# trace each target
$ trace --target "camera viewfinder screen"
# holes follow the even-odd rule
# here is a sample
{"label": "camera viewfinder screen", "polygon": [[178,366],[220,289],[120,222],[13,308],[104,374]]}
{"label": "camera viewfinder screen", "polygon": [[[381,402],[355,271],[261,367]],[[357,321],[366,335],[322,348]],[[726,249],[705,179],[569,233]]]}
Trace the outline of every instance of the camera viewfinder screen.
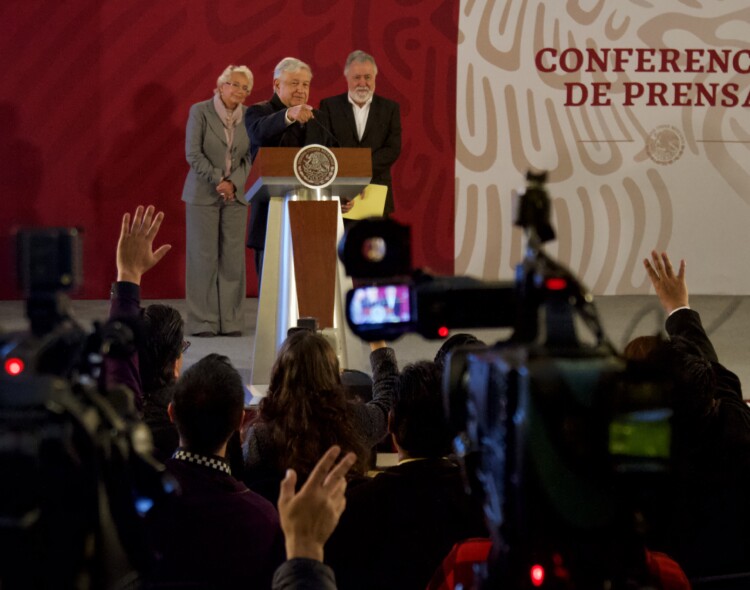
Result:
{"label": "camera viewfinder screen", "polygon": [[670,410],[662,409],[655,409],[617,415],[609,425],[609,450],[612,455],[635,457],[646,459],[668,459],[670,455],[670,444],[672,436],[670,420],[672,414]]}
{"label": "camera viewfinder screen", "polygon": [[370,325],[407,323],[411,321],[410,306],[410,291],[408,285],[386,285],[384,286],[376,286],[360,287],[355,290],[350,305],[350,319],[356,325]]}

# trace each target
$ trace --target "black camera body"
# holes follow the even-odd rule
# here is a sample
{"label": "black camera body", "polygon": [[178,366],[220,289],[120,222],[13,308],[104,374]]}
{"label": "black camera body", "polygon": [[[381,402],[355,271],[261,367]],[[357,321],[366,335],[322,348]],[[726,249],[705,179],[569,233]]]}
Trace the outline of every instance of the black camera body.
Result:
{"label": "black camera body", "polygon": [[[605,349],[556,350],[538,346],[505,343],[489,348],[460,349],[451,355],[446,370],[445,402],[456,438],[455,448],[471,472],[475,490],[484,497],[485,509],[495,551],[487,587],[558,588],[621,587],[645,577],[643,539],[638,521],[659,513],[667,496],[671,468],[672,404],[670,383],[658,379],[648,368],[629,365]],[[533,571],[546,572],[547,582],[543,587],[533,584]]]}
{"label": "black camera body", "polygon": [[[526,255],[517,267],[514,281],[489,283],[466,277],[433,278],[418,272],[392,281],[408,301],[410,313],[396,321],[382,313],[369,322],[358,304],[369,296],[376,304],[384,290],[383,272],[369,276],[360,272],[368,266],[360,259],[358,279],[372,283],[352,290],[347,299],[347,315],[352,331],[368,340],[393,339],[410,330],[431,338],[448,336],[448,328],[511,327],[512,337],[491,347],[473,346],[456,349],[446,359],[444,379],[444,403],[455,436],[454,449],[466,468],[468,481],[483,498],[493,545],[486,588],[561,588],[648,587],[643,540],[643,519],[658,512],[669,485],[672,449],[672,385],[651,366],[624,362],[605,336],[590,294],[569,270],[546,255],[542,245],[556,236],[550,222],[551,204],[544,186],[546,175],[527,174],[527,191],[519,193],[515,206],[515,224],[523,228],[527,239]],[[352,253],[363,251],[362,244],[382,236],[378,222],[355,233],[355,243],[339,247]],[[589,343],[584,343],[577,333],[582,325],[590,334]],[[409,248],[396,243],[398,252]]]}
{"label": "black camera body", "polygon": [[118,322],[96,323],[90,332],[82,328],[71,315],[66,291],[80,284],[80,234],[70,227],[20,231],[17,238],[20,286],[26,293],[30,332],[0,334],[0,449],[0,566],[0,585],[4,588],[27,588],[124,587],[135,582],[153,559],[143,526],[143,516],[156,501],[176,489],[176,484],[152,455],[151,431],[136,415],[132,391],[123,387],[105,388],[102,370],[105,356],[134,355],[137,327]]}
{"label": "black camera body", "polygon": [[514,323],[516,297],[515,288],[511,282],[488,282],[466,277],[435,277],[427,275],[420,275],[411,280],[405,281],[382,282],[372,285],[358,287],[347,293],[346,304],[348,324],[353,332],[365,341],[386,340],[395,340],[407,332],[415,332],[429,339],[444,338],[450,328],[457,327],[467,328],[500,327],[510,326]]}
{"label": "black camera body", "polygon": [[[543,307],[553,312],[558,309],[567,314],[571,303],[588,314],[593,312],[591,297],[571,272],[545,255],[541,245],[555,237],[550,220],[551,207],[544,185],[546,174],[536,175],[529,172],[527,190],[518,195],[515,204],[515,224],[526,231],[528,239],[527,257],[518,265],[514,281],[486,281],[466,276],[434,276],[419,270],[412,270],[411,261],[410,233],[409,228],[389,219],[368,219],[360,221],[351,228],[339,245],[339,256],[347,271],[361,285],[348,292],[346,302],[346,316],[349,327],[357,335],[367,341],[394,340],[408,332],[415,332],[429,339],[445,338],[451,328],[513,328],[515,340],[530,341],[537,337],[540,328],[538,311]],[[396,294],[389,300],[388,291]]]}

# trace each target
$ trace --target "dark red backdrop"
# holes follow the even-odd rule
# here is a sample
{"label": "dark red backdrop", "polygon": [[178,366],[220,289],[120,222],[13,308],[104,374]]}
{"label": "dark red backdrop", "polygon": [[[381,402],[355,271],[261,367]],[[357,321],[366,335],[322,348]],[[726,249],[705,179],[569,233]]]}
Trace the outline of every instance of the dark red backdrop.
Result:
{"label": "dark red backdrop", "polygon": [[[114,271],[114,251],[122,213],[138,204],[154,203],[168,214],[160,238],[174,246],[156,276],[148,277],[144,295],[149,298],[182,298],[184,294],[184,209],[180,197],[187,166],[184,157],[184,126],[190,104],[210,97],[218,75],[229,62],[247,64],[255,75],[255,86],[247,104],[270,98],[273,66],[285,55],[297,56],[311,64],[314,72],[311,103],[345,90],[341,64],[350,50],[360,47],[376,56],[379,65],[378,92],[401,103],[404,148],[394,171],[397,219],[412,225],[415,264],[441,272],[453,272],[453,243],[456,50],[458,3],[452,0],[381,0],[377,2],[336,0],[216,0],[199,2],[107,1],[6,0],[0,4],[0,64],[3,73],[0,100],[0,169],[1,206],[0,299],[19,298],[14,286],[11,234],[18,225],[74,225],[84,229],[84,287],[77,297],[106,299]],[[255,274],[249,267],[248,294],[256,294]]]}

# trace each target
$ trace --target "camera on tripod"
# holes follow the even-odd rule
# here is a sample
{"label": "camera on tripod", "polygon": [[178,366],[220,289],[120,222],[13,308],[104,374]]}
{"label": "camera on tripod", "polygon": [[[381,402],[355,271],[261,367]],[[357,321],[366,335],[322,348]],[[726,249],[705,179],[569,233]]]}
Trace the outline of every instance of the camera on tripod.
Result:
{"label": "camera on tripod", "polygon": [[[545,188],[546,174],[527,174],[527,188],[516,197],[514,223],[525,231],[526,251],[512,282],[487,282],[467,277],[430,277],[400,265],[392,278],[382,261],[409,254],[408,232],[387,221],[372,221],[354,227],[340,246],[340,255],[351,275],[368,283],[349,292],[347,299],[347,321],[354,332],[367,340],[392,339],[411,331],[430,338],[447,336],[450,328],[511,327],[511,337],[490,347],[472,346],[454,350],[446,360],[444,382],[445,407],[455,436],[454,449],[467,470],[467,479],[483,498],[493,545],[486,588],[594,588],[647,587],[643,536],[651,516],[658,514],[668,495],[672,455],[672,384],[660,367],[623,361],[605,336],[591,296],[572,272],[545,254],[544,244],[556,237],[551,222],[551,203]],[[396,299],[402,303],[402,313],[391,313],[386,291],[395,287]],[[587,343],[578,335],[581,328],[588,332]],[[372,251],[381,256],[371,261]]]}

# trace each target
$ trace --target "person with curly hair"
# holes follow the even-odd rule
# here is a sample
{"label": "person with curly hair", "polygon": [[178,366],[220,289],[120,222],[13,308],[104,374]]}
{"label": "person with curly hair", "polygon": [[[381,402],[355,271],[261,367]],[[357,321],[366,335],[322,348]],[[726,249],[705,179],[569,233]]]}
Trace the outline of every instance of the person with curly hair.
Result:
{"label": "person with curly hair", "polygon": [[388,414],[392,404],[393,392],[398,379],[398,370],[394,352],[383,343],[374,345],[370,358],[373,371],[373,399],[366,403],[348,402],[341,380],[339,365],[335,352],[324,336],[310,331],[303,330],[292,333],[282,344],[272,369],[267,396],[260,401],[258,418],[247,431],[243,445],[246,469],[245,483],[275,503],[280,483],[287,469],[294,468],[302,481],[308,476],[319,459],[330,446],[337,445],[345,452],[354,452],[358,458],[349,478],[365,475],[370,449],[386,435]]}

